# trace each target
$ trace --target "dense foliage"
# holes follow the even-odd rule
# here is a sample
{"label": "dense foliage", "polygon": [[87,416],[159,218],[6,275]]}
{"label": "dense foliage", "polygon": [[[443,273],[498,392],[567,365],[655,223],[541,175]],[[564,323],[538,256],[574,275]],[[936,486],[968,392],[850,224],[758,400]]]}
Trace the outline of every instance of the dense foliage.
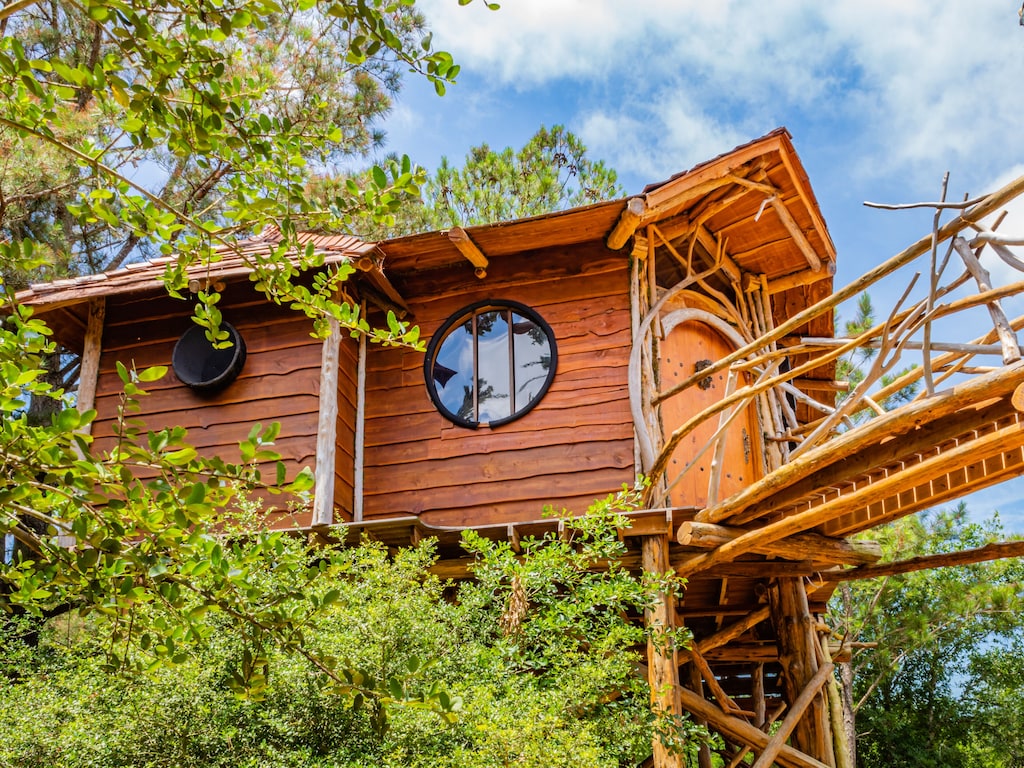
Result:
{"label": "dense foliage", "polygon": [[[560,124],[549,129],[542,126],[521,149],[507,147],[499,151],[484,144],[470,149],[461,166],[454,165],[444,156],[435,172],[427,174],[416,195],[407,195],[391,219],[382,220],[363,231],[366,235],[381,238],[518,219],[612,199],[624,195],[615,172],[601,161],[590,158],[581,139]],[[330,177],[311,181],[311,194],[327,195],[342,182]]]}
{"label": "dense foliage", "polygon": [[[1024,677],[1020,677],[1020,652],[1024,645],[1024,561],[1013,559],[960,567],[930,570],[855,583],[838,591],[832,608],[849,640],[872,644],[855,652],[852,670],[852,703],[855,708],[859,765],[921,768],[983,765],[1010,768],[1024,764],[1019,717],[1024,708]],[[970,549],[997,538],[1002,531],[995,521],[983,526],[969,521],[965,505],[903,519],[871,534],[882,542],[888,560]]]}
{"label": "dense foliage", "polygon": [[[298,271],[318,261],[300,248],[298,259],[283,256],[294,245],[295,217],[334,228],[351,227],[357,219],[387,219],[422,176],[405,157],[374,169],[362,186],[341,186],[330,199],[313,201],[304,193],[308,175],[363,153],[381,138],[374,121],[386,112],[403,73],[411,71],[430,80],[441,93],[459,71],[448,53],[434,50],[413,0],[234,0],[177,0],[155,6],[135,0],[92,0],[87,3],[14,2],[0,8],[0,256],[6,282],[14,285],[26,275],[18,268],[30,250],[41,255],[51,275],[114,266],[138,251],[176,257],[165,277],[170,290],[184,290],[187,268],[211,260],[215,246],[230,248],[237,236],[276,226],[285,234],[283,245],[268,258],[252,262],[255,284],[275,300],[289,302],[320,322],[332,315],[346,327],[366,328],[360,319],[333,302],[334,282],[313,291],[295,281]],[[201,325],[217,326],[200,312]]]}
{"label": "dense foliage", "polygon": [[[597,505],[570,541],[557,537],[526,542],[522,558],[505,545],[470,536],[465,544],[475,555],[477,580],[451,585],[428,574],[433,558],[430,543],[392,555],[371,542],[351,549],[311,549],[297,539],[282,539],[275,557],[262,550],[250,566],[249,581],[305,617],[301,630],[315,663],[266,642],[269,634],[254,626],[239,634],[221,612],[209,611],[187,657],[175,665],[153,664],[153,655],[109,634],[114,617],[99,611],[52,620],[35,649],[12,638],[17,628],[7,626],[0,679],[0,717],[6,736],[0,740],[0,764],[12,766],[453,766],[625,766],[638,764],[649,751],[653,731],[645,683],[636,673],[642,631],[627,616],[643,608],[657,584],[643,584],[618,568],[593,570],[594,560],[621,555],[612,499]],[[163,605],[154,601],[130,609],[146,625],[168,616]],[[304,561],[313,578],[297,579],[295,569],[278,567],[289,559]],[[112,677],[104,662],[114,651],[128,665]],[[346,669],[340,681],[323,674],[319,663]]]}

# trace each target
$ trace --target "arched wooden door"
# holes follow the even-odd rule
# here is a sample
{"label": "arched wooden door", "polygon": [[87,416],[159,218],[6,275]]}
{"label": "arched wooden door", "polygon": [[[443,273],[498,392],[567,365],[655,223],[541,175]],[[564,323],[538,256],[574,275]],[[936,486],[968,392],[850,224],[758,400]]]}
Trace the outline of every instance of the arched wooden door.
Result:
{"label": "arched wooden door", "polygon": [[[662,390],[666,390],[736,350],[736,344],[710,323],[719,321],[711,315],[706,323],[697,318],[702,314],[689,309],[665,316],[664,327],[669,330],[662,344],[660,365]],[[733,419],[726,430],[723,460],[718,483],[717,500],[725,499],[763,476],[761,434],[755,404],[751,403]],[[728,372],[724,369],[662,403],[662,422],[666,438],[693,416],[725,397],[727,392]],[[708,493],[715,450],[713,444],[673,487],[669,495],[671,506],[705,508],[714,494]],[[721,413],[704,422],[682,440],[671,457],[667,471],[670,485],[702,448],[708,446],[719,426]],[[736,389],[750,383],[749,377],[741,376],[735,384]]]}

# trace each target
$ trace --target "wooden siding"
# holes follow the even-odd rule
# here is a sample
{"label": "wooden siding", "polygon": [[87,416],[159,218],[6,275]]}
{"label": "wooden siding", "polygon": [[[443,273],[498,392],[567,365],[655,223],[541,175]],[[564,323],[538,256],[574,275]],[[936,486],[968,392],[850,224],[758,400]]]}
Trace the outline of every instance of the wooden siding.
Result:
{"label": "wooden siding", "polygon": [[335,479],[334,488],[335,522],[349,521],[353,520],[354,504],[354,495],[355,419],[357,394],[358,342],[347,334],[341,340],[339,355],[338,400],[338,413],[336,423]]}
{"label": "wooden siding", "polygon": [[[309,336],[310,320],[292,310],[270,304],[246,283],[228,285],[221,304],[224,319],[236,326],[247,344],[247,359],[239,377],[222,391],[213,395],[198,393],[179,382],[171,369],[162,380],[145,385],[148,395],[140,398],[141,412],[132,415],[152,430],[179,425],[188,428],[188,441],[206,455],[217,455],[228,461],[239,461],[238,442],[245,439],[254,423],[280,422],[282,429],[274,447],[287,465],[290,479],[304,466],[315,467],[320,365],[322,342]],[[98,416],[93,429],[99,448],[109,448],[112,444],[121,384],[116,369],[116,361],[140,370],[153,365],[170,365],[173,348],[181,334],[190,327],[191,304],[158,294],[154,295],[111,298],[108,306],[96,401]],[[308,510],[294,516],[295,523],[308,525]],[[273,478],[273,466],[267,466],[263,473]]]}
{"label": "wooden siding", "polygon": [[525,416],[497,428],[472,430],[456,426],[438,413],[425,390],[422,353],[375,347],[368,349],[366,437],[365,509],[367,519],[417,514],[430,524],[458,526],[530,520],[541,517],[545,505],[581,512],[593,501],[633,481],[633,433],[628,403],[627,371],[630,337],[628,258],[599,246],[582,246],[530,253],[493,261],[484,280],[475,279],[470,265],[419,275],[402,289],[426,340],[451,315],[473,302],[487,299],[518,301],[535,309],[552,327],[558,351],[558,367],[550,389],[538,405]]}

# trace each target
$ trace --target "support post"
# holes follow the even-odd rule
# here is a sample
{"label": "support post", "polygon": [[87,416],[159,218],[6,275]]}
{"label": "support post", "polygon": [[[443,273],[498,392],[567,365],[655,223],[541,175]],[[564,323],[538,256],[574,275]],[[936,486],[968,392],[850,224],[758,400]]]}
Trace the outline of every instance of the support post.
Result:
{"label": "support post", "polygon": [[[367,343],[365,334],[361,334],[358,344],[357,379],[357,391],[354,457],[353,521],[363,521],[364,506],[365,429],[366,387],[366,375]],[[362,313],[365,317],[365,302],[362,307]]]}
{"label": "support post", "polygon": [[[94,408],[98,381],[103,329],[105,319],[106,299],[102,297],[90,300],[88,307],[88,313],[79,378],[77,397],[77,408],[80,413]],[[84,426],[81,431],[85,434],[91,434],[91,423]]]}
{"label": "support post", "polygon": [[338,404],[338,374],[341,332],[338,322],[332,319],[330,323],[330,333],[323,343],[319,395],[318,429],[315,462],[315,479],[312,522],[314,526],[330,525],[333,521],[334,501],[336,443]]}
{"label": "support post", "polygon": [[[820,648],[815,628],[815,622],[809,611],[806,589],[798,578],[778,578],[771,583],[768,594],[772,618],[776,632],[786,700],[792,709],[819,673],[818,659]],[[828,701],[819,684],[805,711],[793,724],[793,746],[829,766],[835,765]]]}
{"label": "support post", "polygon": [[[703,697],[703,684],[701,672],[696,664],[690,664],[690,686],[695,693]],[[703,742],[698,749],[698,768],[712,768],[712,759],[709,745]],[[706,727],[708,724],[706,720],[695,718],[696,724]]]}
{"label": "support post", "polygon": [[[648,631],[648,666],[652,708],[654,715],[673,719],[681,715],[678,654],[675,645],[674,635],[675,623],[675,599],[671,593],[664,591],[659,593],[654,605],[645,611],[645,625]],[[667,534],[643,536],[642,541],[642,566],[645,573],[664,575],[670,571],[669,550],[669,538]],[[656,734],[653,741],[653,768],[683,768],[682,755],[669,751]]]}

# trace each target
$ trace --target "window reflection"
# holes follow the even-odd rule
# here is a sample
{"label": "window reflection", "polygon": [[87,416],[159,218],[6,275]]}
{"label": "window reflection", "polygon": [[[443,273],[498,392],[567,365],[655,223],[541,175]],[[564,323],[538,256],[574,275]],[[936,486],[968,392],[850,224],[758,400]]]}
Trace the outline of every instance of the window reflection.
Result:
{"label": "window reflection", "polygon": [[469,314],[457,316],[441,329],[440,343],[428,348],[428,385],[440,409],[456,421],[468,425],[499,422],[521,415],[543,395],[553,375],[554,347],[550,329],[526,307],[489,304],[468,310]]}
{"label": "window reflection", "polygon": [[511,396],[508,310],[495,310],[477,314],[477,386],[478,408],[475,422],[489,422],[508,417],[512,414]]}

